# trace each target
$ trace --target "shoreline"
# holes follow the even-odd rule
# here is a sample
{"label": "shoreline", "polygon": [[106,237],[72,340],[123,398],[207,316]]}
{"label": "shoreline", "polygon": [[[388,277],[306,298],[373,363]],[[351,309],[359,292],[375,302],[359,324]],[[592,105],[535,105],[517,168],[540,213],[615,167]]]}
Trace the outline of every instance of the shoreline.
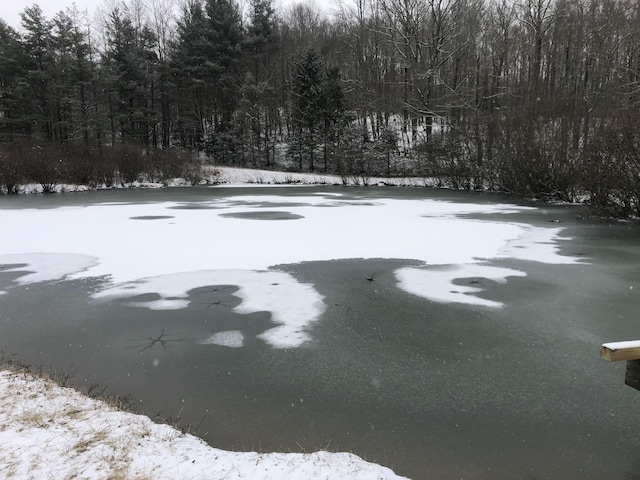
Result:
{"label": "shoreline", "polygon": [[366,462],[354,454],[320,451],[312,453],[281,453],[233,452],[213,448],[197,437],[183,433],[171,426],[155,423],[146,416],[122,411],[102,400],[89,398],[75,389],[58,385],[54,380],[27,371],[13,370],[3,365],[0,369],[0,436],[0,462],[4,467],[5,478],[29,479],[50,478],[127,479],[212,479],[217,478],[234,479],[249,478],[254,480],[347,478],[359,480],[395,480],[404,478],[397,475],[389,468]]}
{"label": "shoreline", "polygon": [[[312,185],[319,186],[323,185],[334,186],[370,186],[437,187],[436,179],[409,176],[387,177],[382,177],[362,175],[352,175],[342,176],[317,172],[292,172],[277,170],[254,169],[247,167],[238,167],[203,165],[202,180],[195,185],[183,178],[175,178],[163,183],[157,182],[137,181],[121,185],[80,185],[60,183],[55,185],[51,191],[45,193],[42,185],[35,183],[21,184],[15,195],[24,195],[60,193],[76,193],[106,190],[131,189],[153,189],[202,186],[219,187],[243,185],[248,186],[290,186]],[[6,191],[0,191],[0,194],[8,195]]]}

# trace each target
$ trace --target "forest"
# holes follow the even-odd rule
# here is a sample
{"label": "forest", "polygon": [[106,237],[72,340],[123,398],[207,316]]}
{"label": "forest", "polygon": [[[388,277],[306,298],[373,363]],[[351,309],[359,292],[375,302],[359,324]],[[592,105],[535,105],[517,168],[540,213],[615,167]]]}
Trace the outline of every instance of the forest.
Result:
{"label": "forest", "polygon": [[109,185],[133,181],[141,175],[154,181],[177,175],[197,183],[201,160],[216,164],[354,175],[421,176],[453,188],[493,190],[528,197],[587,202],[613,215],[640,216],[640,1],[623,0],[346,0],[329,16],[311,1],[276,10],[271,0],[250,0],[242,5],[231,0],[130,0],[107,4],[92,18],[73,6],[48,19],[37,5],[24,9],[18,30],[0,19],[0,185],[3,192],[14,193],[23,181],[41,183],[46,191],[59,181]]}

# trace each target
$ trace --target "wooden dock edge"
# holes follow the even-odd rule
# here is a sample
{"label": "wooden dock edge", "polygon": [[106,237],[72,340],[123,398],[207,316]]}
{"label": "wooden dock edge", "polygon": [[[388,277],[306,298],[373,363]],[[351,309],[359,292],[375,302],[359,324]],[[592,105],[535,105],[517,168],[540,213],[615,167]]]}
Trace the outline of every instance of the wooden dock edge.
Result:
{"label": "wooden dock edge", "polygon": [[625,379],[625,384],[640,391],[640,341],[626,341],[622,342],[615,342],[602,344],[600,352],[600,357],[610,362],[623,361],[627,361]]}
{"label": "wooden dock edge", "polygon": [[611,362],[615,361],[630,360],[636,360],[640,359],[640,340],[634,341],[613,342],[602,344],[600,354],[601,358]]}

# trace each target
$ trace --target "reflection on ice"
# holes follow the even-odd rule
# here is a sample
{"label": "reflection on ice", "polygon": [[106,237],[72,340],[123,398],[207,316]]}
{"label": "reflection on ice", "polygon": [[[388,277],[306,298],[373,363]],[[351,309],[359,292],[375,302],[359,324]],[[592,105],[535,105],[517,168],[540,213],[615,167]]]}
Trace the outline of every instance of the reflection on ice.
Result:
{"label": "reflection on ice", "polygon": [[410,293],[438,302],[450,302],[491,307],[502,307],[502,303],[481,298],[473,295],[484,290],[476,286],[471,286],[454,284],[454,280],[469,279],[473,285],[478,285],[482,282],[478,279],[487,279],[499,283],[505,283],[507,277],[518,276],[522,277],[527,276],[524,272],[507,268],[503,268],[474,264],[468,265],[453,265],[433,267],[417,268],[409,267],[400,269],[395,272],[400,288]]}
{"label": "reflection on ice", "polygon": [[227,285],[236,285],[239,289],[231,294],[238,297],[243,301],[233,309],[242,314],[266,311],[271,312],[273,322],[280,325],[263,333],[260,337],[275,348],[297,347],[310,339],[306,330],[310,324],[316,321],[326,308],[322,297],[311,285],[300,283],[288,273],[273,271],[215,270],[181,273],[154,277],[109,287],[93,295],[94,298],[129,298],[153,293],[161,298],[156,300],[131,302],[130,305],[155,309],[171,309],[184,308],[189,305],[189,291],[206,286]]}

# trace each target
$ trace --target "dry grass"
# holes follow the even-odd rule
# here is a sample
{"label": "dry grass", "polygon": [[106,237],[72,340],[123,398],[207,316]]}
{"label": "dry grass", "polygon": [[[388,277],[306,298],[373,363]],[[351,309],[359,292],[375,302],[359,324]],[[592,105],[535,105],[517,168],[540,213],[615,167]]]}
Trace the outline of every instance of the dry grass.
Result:
{"label": "dry grass", "polygon": [[75,452],[82,453],[86,452],[97,445],[105,441],[108,437],[108,431],[105,427],[105,429],[97,431],[85,436],[72,447]]}

